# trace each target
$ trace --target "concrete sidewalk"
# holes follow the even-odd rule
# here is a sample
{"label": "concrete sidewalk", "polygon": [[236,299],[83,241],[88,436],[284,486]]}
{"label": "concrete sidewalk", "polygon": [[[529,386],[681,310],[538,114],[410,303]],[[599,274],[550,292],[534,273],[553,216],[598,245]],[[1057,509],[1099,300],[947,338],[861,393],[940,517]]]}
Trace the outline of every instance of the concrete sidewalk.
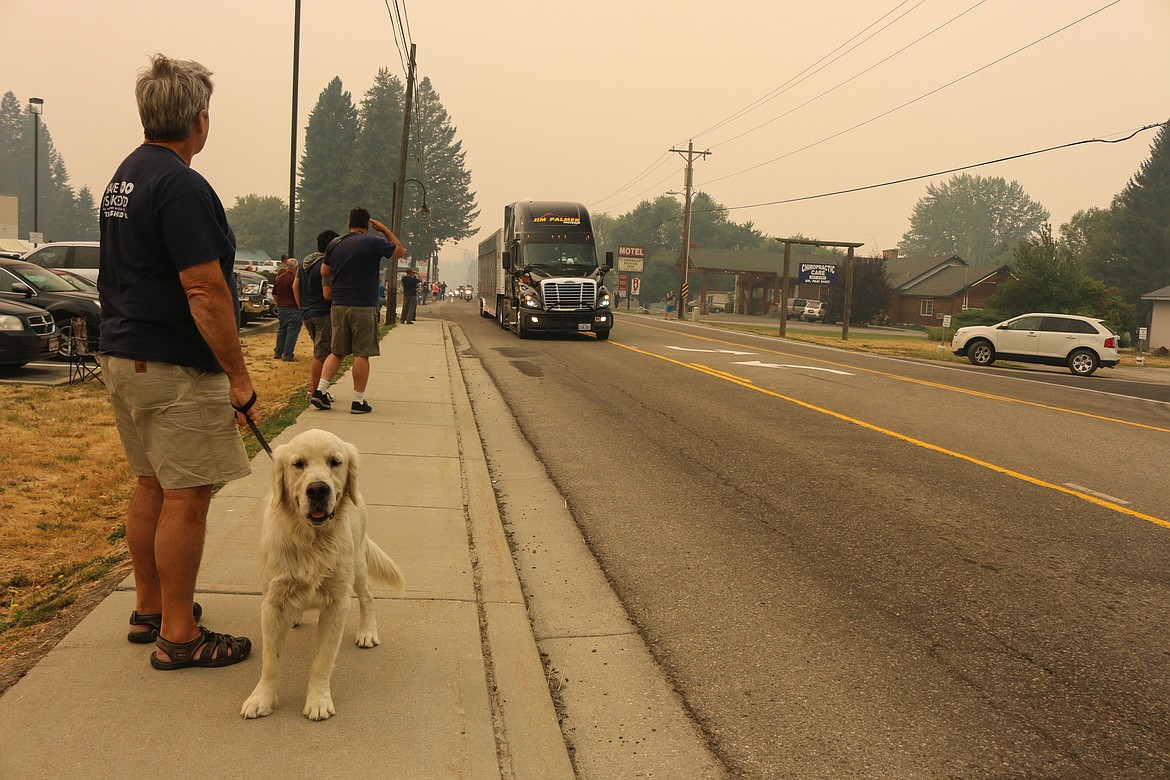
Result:
{"label": "concrete sidewalk", "polygon": [[239,711],[260,673],[258,541],[264,499],[270,488],[271,462],[263,451],[253,461],[253,475],[220,489],[213,500],[197,596],[209,628],[252,637],[253,657],[229,668],[157,672],[148,665],[152,645],[132,645],[123,638],[134,602],[132,576],[106,599],[0,700],[0,778],[280,776],[422,778],[566,778],[574,776],[497,508],[483,452],[446,324],[422,319],[415,326],[394,328],[383,343],[383,358],[373,360],[367,398],[375,410],[364,416],[349,415],[352,386],[347,375],[332,389],[338,403],[331,412],[309,409],[273,442],[275,446],[312,427],[324,428],[355,444],[363,456],[361,487],[370,511],[369,535],[399,563],[407,579],[405,596],[375,592],[382,645],[366,651],[353,645],[358,609],[352,609],[332,685],[337,716],[317,724],[301,716],[315,627],[311,622],[290,634],[277,712],[261,720],[245,721]]}

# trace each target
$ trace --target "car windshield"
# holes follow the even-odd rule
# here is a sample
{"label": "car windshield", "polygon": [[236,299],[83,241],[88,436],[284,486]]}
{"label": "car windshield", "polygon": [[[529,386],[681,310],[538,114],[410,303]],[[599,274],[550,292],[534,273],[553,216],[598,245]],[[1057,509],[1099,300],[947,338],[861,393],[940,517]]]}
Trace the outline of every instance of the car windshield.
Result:
{"label": "car windshield", "polygon": [[97,292],[98,289],[96,284],[86,278],[55,269],[54,273],[69,284],[76,290],[86,292]]}
{"label": "car windshield", "polygon": [[566,274],[577,275],[590,273],[598,267],[594,245],[583,243],[530,243],[523,246],[523,264],[552,275]]}
{"label": "car windshield", "polygon": [[5,266],[9,271],[24,281],[41,291],[52,292],[76,292],[75,287],[49,269],[43,268],[30,263],[21,262]]}

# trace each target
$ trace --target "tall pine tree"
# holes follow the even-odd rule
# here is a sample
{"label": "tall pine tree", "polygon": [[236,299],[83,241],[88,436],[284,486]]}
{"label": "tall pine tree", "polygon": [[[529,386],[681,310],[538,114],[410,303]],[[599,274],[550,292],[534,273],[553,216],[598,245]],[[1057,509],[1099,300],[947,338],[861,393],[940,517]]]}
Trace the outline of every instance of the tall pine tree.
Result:
{"label": "tall pine tree", "polygon": [[1170,133],[1165,123],[1156,135],[1150,155],[1122,192],[1115,197],[1111,209],[1113,213],[1114,251],[1105,262],[1093,268],[1094,273],[1110,285],[1120,288],[1125,300],[1136,305],[1144,294],[1170,285]]}
{"label": "tall pine tree", "polygon": [[475,193],[470,190],[470,175],[465,166],[465,154],[446,110],[428,78],[423,78],[416,91],[414,118],[408,151],[407,178],[416,178],[425,184],[430,215],[424,218],[415,213],[422,200],[412,200],[411,185],[407,185],[402,238],[411,257],[422,264],[445,243],[472,236],[472,224],[479,214],[475,200]]}
{"label": "tall pine tree", "polygon": [[[18,221],[18,236],[26,240],[34,225],[34,188],[36,192],[36,226],[48,241],[97,239],[98,226],[92,193],[85,189],[81,195],[74,192],[64,160],[55,147],[47,124],[26,110],[11,91],[0,97],[0,192],[17,196],[19,200]],[[35,159],[38,175],[35,189],[33,177],[34,156],[33,149],[34,138],[38,141]]]}
{"label": "tall pine tree", "polygon": [[357,202],[387,225],[391,224],[393,187],[397,179],[403,119],[404,87],[401,81],[384,68],[378,71],[374,83],[365,94],[360,109],[360,132],[354,146],[354,156],[351,171],[357,193]]}
{"label": "tall pine tree", "polygon": [[316,250],[316,235],[327,228],[345,233],[350,209],[358,205],[358,189],[350,173],[359,127],[358,114],[350,93],[344,90],[340,78],[336,76],[321,93],[309,119],[299,169],[297,250],[300,256]]}

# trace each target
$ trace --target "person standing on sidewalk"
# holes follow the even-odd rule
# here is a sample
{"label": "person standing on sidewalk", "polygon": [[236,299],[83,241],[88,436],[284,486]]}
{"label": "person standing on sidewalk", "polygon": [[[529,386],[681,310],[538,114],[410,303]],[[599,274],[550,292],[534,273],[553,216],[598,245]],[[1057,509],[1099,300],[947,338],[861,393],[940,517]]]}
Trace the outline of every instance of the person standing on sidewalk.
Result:
{"label": "person standing on sidewalk", "polygon": [[302,325],[302,315],[293,290],[298,262],[295,258],[287,258],[273,282],[273,295],[277,309],[278,326],[274,354],[274,358],[291,362],[295,360],[294,351]]}
{"label": "person standing on sidewalk", "polygon": [[[301,312],[304,326],[313,343],[313,352],[310,364],[310,381],[308,387],[308,397],[310,402],[321,378],[324,362],[330,353],[332,334],[330,311],[331,307],[331,290],[323,281],[321,274],[322,261],[328,246],[339,235],[334,230],[325,230],[317,235],[317,251],[306,256],[299,265],[293,285],[293,293]],[[332,404],[332,396],[326,393],[327,400]]]}
{"label": "person standing on sidewalk", "polygon": [[126,458],[137,480],[124,525],[134,571],[136,608],[130,615],[129,641],[142,644],[157,642],[150,662],[157,670],[224,666],[245,660],[252,646],[247,638],[215,633],[197,624],[202,611],[194,599],[213,485],[249,475],[251,466],[235,424],[259,419],[259,406],[241,349],[236,321],[237,303],[230,285],[236,242],[220,200],[207,181],[190,167],[193,157],[203,150],[209,134],[210,71],[197,62],[170,60],[159,53],[138,76],[135,93],[146,140],[120,164],[104,192],[100,208],[100,302],[103,310],[99,359]]}
{"label": "person standing on sidewalk", "polygon": [[[377,309],[377,292],[382,257],[400,259],[406,254],[401,242],[384,224],[372,219],[365,208],[354,208],[350,213],[348,233],[332,241],[322,262],[321,276],[331,287],[331,322],[333,331],[330,354],[323,365],[322,377],[310,401],[316,409],[328,410],[332,406],[327,392],[345,356],[353,354],[352,377],[355,391],[351,407],[352,414],[368,413],[373,410],[364,397],[370,372],[369,358],[380,354]],[[370,227],[382,233],[385,238],[369,235]]]}
{"label": "person standing on sidewalk", "polygon": [[408,267],[402,279],[403,303],[401,320],[405,324],[413,324],[416,317],[417,304],[420,281],[412,267]]}

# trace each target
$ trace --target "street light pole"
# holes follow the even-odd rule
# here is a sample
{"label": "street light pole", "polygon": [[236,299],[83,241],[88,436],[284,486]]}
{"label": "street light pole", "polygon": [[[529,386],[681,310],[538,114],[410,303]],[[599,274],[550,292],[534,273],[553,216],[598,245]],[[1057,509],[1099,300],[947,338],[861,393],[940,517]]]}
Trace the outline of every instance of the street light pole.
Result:
{"label": "street light pole", "polygon": [[39,216],[38,212],[39,206],[39,117],[43,112],[43,99],[32,96],[29,100],[29,110],[34,116],[34,169],[33,226],[33,233],[39,233]]}
{"label": "street light pole", "polygon": [[301,7],[301,0],[296,0],[294,12],[294,34],[292,72],[292,112],[290,154],[288,239],[287,252],[289,257],[295,256],[296,177],[296,165],[298,130],[298,115],[299,58]]}

